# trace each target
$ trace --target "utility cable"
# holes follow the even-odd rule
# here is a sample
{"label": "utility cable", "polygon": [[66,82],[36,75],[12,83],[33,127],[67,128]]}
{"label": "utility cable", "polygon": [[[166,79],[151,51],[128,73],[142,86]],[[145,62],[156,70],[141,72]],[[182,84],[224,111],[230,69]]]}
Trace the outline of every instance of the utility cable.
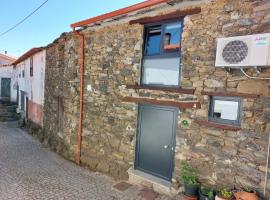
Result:
{"label": "utility cable", "polygon": [[270,151],[270,134],[269,132],[269,136],[268,151],[267,156],[266,171],[265,176],[264,191],[264,196],[266,197],[267,182],[268,176],[269,161]]}
{"label": "utility cable", "polygon": [[270,76],[269,78],[259,77],[254,77],[247,74],[244,70],[245,69],[240,68],[241,72],[247,77],[251,79],[265,80],[270,80]]}
{"label": "utility cable", "polygon": [[1,33],[0,36],[1,37],[3,36],[17,27],[25,21],[35,13],[49,1],[50,0],[47,0],[45,1],[38,7],[32,12],[16,24],[7,30]]}

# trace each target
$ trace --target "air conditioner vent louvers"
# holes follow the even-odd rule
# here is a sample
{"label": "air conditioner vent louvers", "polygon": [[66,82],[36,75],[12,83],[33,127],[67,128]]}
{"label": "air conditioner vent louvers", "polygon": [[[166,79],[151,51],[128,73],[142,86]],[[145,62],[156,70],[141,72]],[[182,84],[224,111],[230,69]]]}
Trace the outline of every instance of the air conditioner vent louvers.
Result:
{"label": "air conditioner vent louvers", "polygon": [[247,57],[248,53],[248,45],[244,42],[239,40],[235,40],[230,42],[224,47],[222,54],[222,58],[223,56],[224,61],[230,64],[236,64],[242,62]]}

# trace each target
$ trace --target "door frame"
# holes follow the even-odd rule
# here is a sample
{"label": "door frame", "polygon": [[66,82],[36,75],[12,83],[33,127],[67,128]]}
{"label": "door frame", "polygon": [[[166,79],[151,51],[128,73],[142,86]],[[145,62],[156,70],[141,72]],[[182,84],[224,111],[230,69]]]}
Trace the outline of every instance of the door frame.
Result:
{"label": "door frame", "polygon": [[[7,77],[1,77],[1,95],[0,96],[2,97],[6,97],[11,99],[11,78]],[[8,87],[9,92],[9,96],[3,96],[4,91],[3,90],[3,84],[4,80],[9,80],[9,89]]]}
{"label": "door frame", "polygon": [[[176,139],[176,135],[177,123],[178,117],[180,112],[178,108],[169,106],[165,106],[149,104],[138,104],[137,108],[137,124],[136,129],[137,127],[136,134],[136,141],[135,154],[134,169],[137,170],[147,173],[156,177],[157,177],[161,178],[170,182],[172,182],[172,178],[174,170],[175,164],[175,155]],[[141,112],[143,107],[154,108],[158,109],[159,108],[163,108],[164,111],[164,109],[173,111],[174,119],[172,123],[173,127],[173,131],[172,140],[171,142],[173,146],[173,151],[171,148],[171,154],[170,173],[170,177],[164,177],[160,175],[154,173],[150,171],[140,168],[138,164],[139,152],[140,147],[141,127],[141,117],[142,119]]]}
{"label": "door frame", "polygon": [[29,109],[28,111],[29,107],[29,99],[27,95],[25,98],[25,116],[27,120],[29,116]]}

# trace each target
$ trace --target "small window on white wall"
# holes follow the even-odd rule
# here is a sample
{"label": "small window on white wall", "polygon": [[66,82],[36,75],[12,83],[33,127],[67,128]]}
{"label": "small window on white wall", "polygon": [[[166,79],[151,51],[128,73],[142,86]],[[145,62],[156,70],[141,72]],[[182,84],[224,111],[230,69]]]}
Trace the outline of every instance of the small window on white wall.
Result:
{"label": "small window on white wall", "polygon": [[31,57],[30,60],[30,77],[34,76],[33,75],[33,57]]}
{"label": "small window on white wall", "polygon": [[209,120],[211,121],[220,123],[225,124],[240,125],[241,123],[242,102],[242,98],[232,97],[220,97],[214,96],[210,98],[212,99],[211,100],[209,112]]}

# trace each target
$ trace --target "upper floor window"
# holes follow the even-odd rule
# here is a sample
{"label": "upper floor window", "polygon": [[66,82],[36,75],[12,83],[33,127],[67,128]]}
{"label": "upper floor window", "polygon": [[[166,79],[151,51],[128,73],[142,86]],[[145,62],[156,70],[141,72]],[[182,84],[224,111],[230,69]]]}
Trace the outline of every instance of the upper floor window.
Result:
{"label": "upper floor window", "polygon": [[212,99],[211,100],[209,112],[209,121],[211,121],[225,124],[240,125],[241,123],[242,100],[241,98],[235,97],[220,97],[214,96],[210,98]]}
{"label": "upper floor window", "polygon": [[175,22],[170,22],[161,24],[147,25],[145,31],[145,39],[143,59],[142,68],[142,77],[141,82],[143,85],[164,86],[179,86],[180,68],[180,56],[181,40],[183,25],[183,21],[179,21]]}
{"label": "upper floor window", "polygon": [[30,77],[34,76],[33,75],[33,57],[31,57],[30,60]]}

